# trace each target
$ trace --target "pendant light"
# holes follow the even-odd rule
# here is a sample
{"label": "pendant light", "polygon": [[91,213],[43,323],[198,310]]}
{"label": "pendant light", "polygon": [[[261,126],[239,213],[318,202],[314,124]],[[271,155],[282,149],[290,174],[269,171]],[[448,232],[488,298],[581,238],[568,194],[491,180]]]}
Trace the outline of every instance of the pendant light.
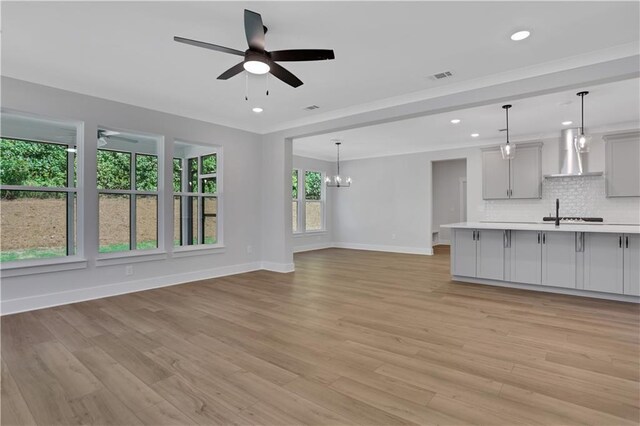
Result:
{"label": "pendant light", "polygon": [[327,187],[349,187],[352,181],[350,177],[345,177],[340,175],[340,159],[339,155],[341,140],[337,139],[333,139],[332,141],[336,145],[337,149],[337,174],[335,175],[326,177],[325,182]]}
{"label": "pendant light", "polygon": [[578,153],[585,153],[589,152],[591,137],[585,135],[584,126],[584,96],[588,94],[588,91],[581,91],[576,94],[581,97],[581,125],[579,133],[574,139],[574,144],[575,148]]}
{"label": "pendant light", "polygon": [[505,160],[512,160],[515,156],[515,145],[510,144],[509,135],[509,117],[508,110],[513,106],[508,104],[502,106],[506,113],[506,133],[507,137],[506,139],[506,143],[500,146],[502,157]]}

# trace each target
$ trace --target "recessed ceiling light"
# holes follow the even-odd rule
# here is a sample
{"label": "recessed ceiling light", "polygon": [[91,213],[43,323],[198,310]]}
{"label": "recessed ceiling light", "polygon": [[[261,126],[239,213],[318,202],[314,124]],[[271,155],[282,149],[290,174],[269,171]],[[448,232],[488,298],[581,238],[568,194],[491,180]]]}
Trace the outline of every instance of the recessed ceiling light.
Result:
{"label": "recessed ceiling light", "polygon": [[563,121],[562,124],[563,125],[565,126],[570,125],[574,122],[571,121]]}
{"label": "recessed ceiling light", "polygon": [[472,132],[471,137],[473,137],[475,138],[479,136],[479,133],[473,133]]}
{"label": "recessed ceiling light", "polygon": [[456,124],[460,123],[462,121],[459,119],[453,119],[452,118],[451,123]]}
{"label": "recessed ceiling light", "polygon": [[256,113],[260,113],[263,112],[263,108],[257,107],[255,107],[251,110]]}
{"label": "recessed ceiling light", "polygon": [[511,35],[511,40],[516,41],[520,41],[525,39],[529,37],[531,32],[524,30],[516,32],[515,33]]}

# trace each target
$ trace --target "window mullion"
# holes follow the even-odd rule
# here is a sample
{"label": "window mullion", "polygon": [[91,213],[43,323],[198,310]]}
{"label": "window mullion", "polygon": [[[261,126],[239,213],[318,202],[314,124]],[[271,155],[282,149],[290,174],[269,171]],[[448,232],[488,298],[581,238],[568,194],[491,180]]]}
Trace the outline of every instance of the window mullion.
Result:
{"label": "window mullion", "polygon": [[136,237],[137,239],[136,224],[136,198],[135,192],[137,188],[136,177],[136,171],[137,153],[132,153],[130,157],[130,190],[133,192],[129,195],[130,209],[130,214],[129,218],[130,224],[130,250],[134,250],[137,248],[137,244]]}
{"label": "window mullion", "polygon": [[[67,192],[66,197],[66,248],[68,256],[75,254],[75,211],[74,206],[76,197],[74,193]],[[75,164],[74,159],[76,154],[67,150],[67,187],[74,187]]]}

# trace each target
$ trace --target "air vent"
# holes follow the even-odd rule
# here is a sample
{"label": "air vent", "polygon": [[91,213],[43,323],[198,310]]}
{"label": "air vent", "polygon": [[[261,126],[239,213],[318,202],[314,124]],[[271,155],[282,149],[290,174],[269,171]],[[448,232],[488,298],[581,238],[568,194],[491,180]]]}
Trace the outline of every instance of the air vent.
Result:
{"label": "air vent", "polygon": [[309,106],[308,106],[304,108],[303,109],[307,111],[311,111],[319,108],[319,106],[315,105],[311,105]]}
{"label": "air vent", "polygon": [[435,80],[439,80],[452,77],[453,75],[454,74],[450,71],[446,71],[438,73],[437,73],[431,76],[431,78]]}

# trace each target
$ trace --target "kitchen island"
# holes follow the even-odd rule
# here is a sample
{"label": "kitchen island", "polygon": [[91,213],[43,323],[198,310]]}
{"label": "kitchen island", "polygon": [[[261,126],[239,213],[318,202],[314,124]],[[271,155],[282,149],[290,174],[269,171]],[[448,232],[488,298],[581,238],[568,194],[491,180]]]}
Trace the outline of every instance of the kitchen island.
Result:
{"label": "kitchen island", "polygon": [[553,222],[464,222],[442,226],[451,229],[451,273],[453,281],[459,281],[610,299],[640,303],[640,225],[633,225],[598,223],[562,223],[557,228]]}

